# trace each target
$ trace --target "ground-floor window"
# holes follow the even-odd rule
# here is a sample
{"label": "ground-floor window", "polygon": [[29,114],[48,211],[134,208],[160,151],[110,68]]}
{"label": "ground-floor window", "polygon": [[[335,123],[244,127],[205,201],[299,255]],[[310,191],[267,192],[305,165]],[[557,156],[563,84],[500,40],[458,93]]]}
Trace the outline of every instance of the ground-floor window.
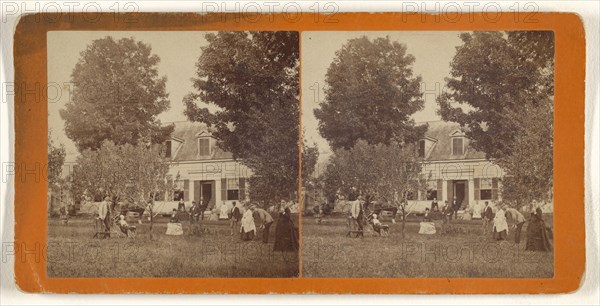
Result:
{"label": "ground-floor window", "polygon": [[239,180],[238,178],[234,178],[232,179],[228,179],[226,180],[227,186],[226,185],[227,195],[227,200],[239,200],[240,198],[239,184]]}
{"label": "ground-floor window", "polygon": [[185,193],[184,185],[184,181],[180,180],[174,182],[174,188],[172,201],[179,201],[183,199],[184,199]]}
{"label": "ground-floor window", "polygon": [[438,199],[437,188],[437,181],[431,180],[429,181],[427,181],[427,183],[426,200],[431,200]]}
{"label": "ground-floor window", "polygon": [[480,200],[492,200],[493,196],[492,188],[493,189],[492,179],[481,179],[480,182],[479,196]]}

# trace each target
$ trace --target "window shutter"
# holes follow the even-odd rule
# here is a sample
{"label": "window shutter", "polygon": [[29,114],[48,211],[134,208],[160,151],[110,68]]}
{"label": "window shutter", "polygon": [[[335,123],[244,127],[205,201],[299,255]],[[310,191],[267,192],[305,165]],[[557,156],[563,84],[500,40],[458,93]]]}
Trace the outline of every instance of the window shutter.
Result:
{"label": "window shutter", "polygon": [[184,201],[189,201],[189,180],[184,180]]}
{"label": "window shutter", "polygon": [[465,188],[465,195],[461,205],[461,209],[464,209],[470,206],[471,205],[469,202],[469,184],[467,183],[464,184]]}
{"label": "window shutter", "polygon": [[167,193],[166,191],[167,196],[165,198],[166,201],[173,200],[174,200],[174,189],[173,191],[174,186],[174,182],[172,178],[169,178],[167,183],[168,185],[166,189],[167,189]]}
{"label": "window shutter", "polygon": [[476,201],[479,201],[480,199],[480,179],[478,178],[474,178],[474,197]]}
{"label": "window shutter", "polygon": [[221,180],[221,199],[222,201],[226,201],[227,199],[227,179],[223,178]]}
{"label": "window shutter", "polygon": [[440,201],[442,200],[443,194],[442,196],[443,188],[443,181],[442,179],[438,179],[437,182],[437,200]]}
{"label": "window shutter", "polygon": [[240,179],[239,177],[239,197],[240,201],[244,201],[246,198],[245,178],[241,177]]}
{"label": "window shutter", "polygon": [[494,200],[498,200],[498,179],[496,178],[492,178],[492,199]]}
{"label": "window shutter", "polygon": [[419,143],[418,156],[421,157],[425,157],[425,140],[420,140]]}
{"label": "window shutter", "polygon": [[165,156],[166,158],[170,158],[171,157],[171,153],[172,143],[171,141],[166,141],[166,149]]}

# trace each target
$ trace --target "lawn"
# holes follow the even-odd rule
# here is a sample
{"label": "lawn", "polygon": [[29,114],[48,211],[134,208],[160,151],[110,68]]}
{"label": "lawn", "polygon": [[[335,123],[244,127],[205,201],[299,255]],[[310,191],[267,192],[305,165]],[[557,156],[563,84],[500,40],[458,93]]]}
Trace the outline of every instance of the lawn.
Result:
{"label": "lawn", "polygon": [[198,236],[188,236],[188,223],[184,223],[184,236],[165,236],[167,221],[166,217],[153,225],[152,240],[149,234],[149,223],[137,224],[137,235],[135,240],[116,236],[109,239],[93,239],[94,231],[94,219],[77,217],[70,220],[68,225],[64,225],[58,220],[50,218],[48,230],[47,271],[49,277],[130,277],[134,278],[149,277],[193,277],[197,278],[226,277],[294,277],[298,275],[298,252],[272,252],[276,223],[271,228],[269,244],[264,244],[258,240],[247,242],[241,241],[239,235],[230,236],[229,221],[205,221],[204,225],[208,232]]}
{"label": "lawn", "polygon": [[466,278],[474,277],[481,278],[552,278],[554,271],[554,261],[553,252],[536,252],[524,251],[526,236],[527,224],[523,227],[521,243],[517,246],[514,242],[514,232],[509,232],[509,241],[498,242],[492,239],[491,233],[483,236],[481,221],[454,221],[452,226],[456,229],[456,233],[441,235],[419,235],[419,222],[407,222],[404,239],[401,237],[401,223],[383,222],[390,226],[390,237],[380,237],[371,232],[365,233],[363,238],[345,238],[346,228],[345,218],[341,217],[326,218],[322,224],[317,225],[312,217],[307,217],[303,220],[302,233],[302,245],[303,277],[326,277],[337,278],[344,277],[367,278]]}

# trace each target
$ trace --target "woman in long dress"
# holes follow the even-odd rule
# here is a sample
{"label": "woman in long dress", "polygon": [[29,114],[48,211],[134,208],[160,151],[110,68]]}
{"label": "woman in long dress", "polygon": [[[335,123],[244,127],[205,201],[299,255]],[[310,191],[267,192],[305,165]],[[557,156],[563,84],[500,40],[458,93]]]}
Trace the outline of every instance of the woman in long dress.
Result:
{"label": "woman in long dress", "polygon": [[537,208],[535,213],[533,213],[527,227],[527,235],[526,250],[535,251],[550,251],[552,247],[550,241],[546,226],[544,221],[542,218],[542,210],[539,208]]}
{"label": "woman in long dress", "polygon": [[497,240],[506,240],[508,233],[508,225],[506,219],[505,213],[503,209],[499,208],[494,218],[494,238]]}
{"label": "woman in long dress", "polygon": [[241,224],[240,233],[241,231],[241,239],[245,241],[249,240],[253,240],[256,232],[256,228],[253,216],[253,213],[251,209],[247,209],[243,215],[242,217]]}
{"label": "woman in long dress", "polygon": [[275,233],[275,238],[274,251],[297,251],[299,248],[299,244],[296,230],[293,222],[291,218],[291,213],[290,209],[286,207],[279,215],[276,226]]}

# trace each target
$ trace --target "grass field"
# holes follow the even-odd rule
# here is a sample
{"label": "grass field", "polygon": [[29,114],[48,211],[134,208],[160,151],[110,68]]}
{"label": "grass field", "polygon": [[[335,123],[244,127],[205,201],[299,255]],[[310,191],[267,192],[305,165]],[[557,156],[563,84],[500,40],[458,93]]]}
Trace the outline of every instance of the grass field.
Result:
{"label": "grass field", "polygon": [[109,239],[93,239],[94,231],[94,220],[87,218],[72,218],[66,226],[58,220],[50,218],[48,229],[47,272],[49,277],[199,277],[294,277],[298,275],[298,252],[272,252],[276,222],[271,228],[269,244],[264,244],[258,240],[246,242],[241,241],[239,235],[230,236],[229,221],[205,221],[204,226],[210,231],[197,237],[187,235],[189,223],[184,222],[184,236],[165,236],[167,218],[154,225],[152,239],[149,234],[149,223],[137,224],[137,235],[134,240],[115,236]]}
{"label": "grass field", "polygon": [[[390,237],[380,237],[371,232],[366,232],[363,238],[345,238],[346,228],[345,219],[341,217],[324,219],[324,223],[317,225],[312,217],[303,218],[302,234],[302,245],[303,277],[326,277],[337,278],[344,277],[367,278],[467,278],[471,277],[484,278],[552,278],[554,271],[554,261],[553,252],[534,252],[524,251],[526,238],[527,223],[523,228],[519,245],[514,244],[514,232],[509,232],[509,241],[498,242],[492,239],[491,233],[483,236],[481,221],[456,221],[451,225],[461,233],[426,235],[419,235],[419,222],[407,222],[404,239],[401,235],[401,223],[383,222],[390,226]],[[548,223],[553,218],[549,216]]]}

